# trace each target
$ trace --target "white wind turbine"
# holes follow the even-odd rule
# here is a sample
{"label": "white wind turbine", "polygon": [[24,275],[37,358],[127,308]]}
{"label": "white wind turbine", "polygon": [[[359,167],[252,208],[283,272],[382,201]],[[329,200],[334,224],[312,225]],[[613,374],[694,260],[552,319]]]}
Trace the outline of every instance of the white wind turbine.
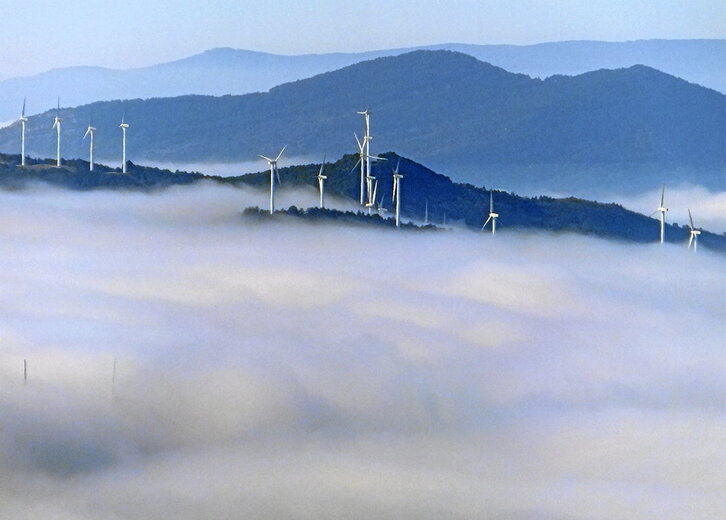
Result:
{"label": "white wind turbine", "polygon": [[319,187],[319,192],[320,198],[319,207],[324,210],[324,205],[325,201],[324,196],[324,182],[327,178],[327,176],[323,175],[323,171],[325,163],[325,155],[317,176]]}
{"label": "white wind turbine", "polygon": [[83,139],[85,140],[86,137],[90,136],[89,155],[89,171],[93,172],[94,166],[94,135],[96,128],[92,126],[92,116],[89,120],[89,124],[85,134],[84,133]]}
{"label": "white wind turbine", "polygon": [[395,221],[396,227],[400,227],[400,202],[401,180],[404,176],[399,173],[400,160],[399,160],[395,169],[393,172],[393,201],[395,204]]}
{"label": "white wind turbine", "polygon": [[373,182],[372,187],[369,192],[369,198],[367,202],[366,201],[366,206],[368,210],[368,214],[371,215],[374,207],[376,207],[376,201],[378,181],[375,177],[368,177],[370,180],[370,182]]}
{"label": "white wind turbine", "polygon": [[370,202],[370,183],[373,182],[367,179],[371,176],[370,151],[370,140],[373,138],[370,134],[370,113],[367,107],[364,111],[356,112],[364,117],[365,131],[362,146],[366,149],[364,150],[365,158],[365,176],[367,181],[366,188],[367,188],[368,202]]}
{"label": "white wind turbine", "polygon": [[61,140],[60,136],[61,128],[61,123],[62,119],[59,116],[59,106],[60,102],[58,96],[57,110],[52,129],[56,129],[57,137],[57,145],[56,162],[56,166],[60,168],[61,166],[61,161],[60,144]]}
{"label": "white wind turbine", "polygon": [[18,120],[21,124],[21,166],[26,166],[25,148],[25,144],[26,124],[29,119],[25,116],[26,104],[26,99],[24,98],[22,111],[19,120]]}
{"label": "white wind turbine", "polygon": [[354,166],[351,171],[355,170],[358,165],[360,165],[360,206],[364,205],[365,193],[365,158],[366,160],[365,148],[366,138],[362,143],[355,132],[354,135],[359,151],[359,158]]}
{"label": "white wind turbine", "polygon": [[665,214],[668,210],[664,205],[664,191],[665,189],[663,185],[660,201],[660,204],[657,210],[650,215],[651,217],[657,213],[660,213],[660,244],[664,244]]}
{"label": "white wind turbine", "polygon": [[496,223],[498,216],[500,215],[494,212],[493,201],[493,194],[490,190],[490,208],[489,212],[488,217],[481,229],[482,233],[491,220],[492,226],[492,234],[495,234],[496,230]]}
{"label": "white wind turbine", "polygon": [[286,147],[286,144],[281,150],[276,158],[272,159],[262,155],[258,155],[267,161],[270,167],[270,214],[273,214],[275,209],[274,203],[275,185],[275,177],[277,177],[279,184],[279,174],[277,170],[277,164]]}
{"label": "white wind turbine", "polygon": [[696,229],[694,225],[690,209],[688,210],[689,218],[690,237],[689,239],[688,248],[689,250],[693,244],[694,253],[697,251],[698,234],[699,236],[701,234],[701,230]]}
{"label": "white wind turbine", "polygon": [[122,173],[127,173],[126,149],[126,131],[129,126],[125,121],[125,115],[123,115],[121,124],[119,126],[122,131]]}

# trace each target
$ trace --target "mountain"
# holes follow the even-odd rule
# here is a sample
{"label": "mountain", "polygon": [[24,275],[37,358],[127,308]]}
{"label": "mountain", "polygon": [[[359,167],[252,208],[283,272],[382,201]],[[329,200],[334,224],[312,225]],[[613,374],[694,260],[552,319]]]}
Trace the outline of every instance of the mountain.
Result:
{"label": "mountain", "polygon": [[27,77],[0,78],[0,122],[18,117],[23,98],[27,96],[29,113],[39,113],[54,107],[58,95],[65,106],[75,106],[103,100],[168,97],[192,94],[209,95],[242,94],[268,90],[274,86],[334,70],[366,60],[403,54],[415,50],[452,50],[465,53],[511,71],[542,78],[557,74],[573,75],[604,68],[620,68],[643,64],[682,78],[726,93],[726,40],[643,40],[628,42],[571,41],[520,46],[510,45],[475,45],[455,43],[355,53],[335,53],[288,56],[226,48],[213,49],[187,58],[147,67],[128,69],[112,69],[97,67],[74,67],[57,69]]}
{"label": "mountain", "polygon": [[[494,191],[495,210],[502,215],[498,226],[502,232],[518,230],[543,230],[555,232],[571,232],[643,243],[655,242],[660,234],[658,221],[614,204],[606,204],[572,198],[524,197],[501,191]],[[88,172],[88,163],[81,160],[70,161],[61,168],[55,168],[51,160],[31,160],[26,168],[19,167],[19,156],[0,155],[0,188],[17,190],[39,182],[76,190],[109,189],[153,191],[175,185],[188,185],[204,181],[236,186],[247,185],[267,191],[269,184],[269,172],[265,171],[237,177],[210,177],[199,173],[175,172],[130,164],[128,174],[121,174],[120,170],[98,165],[93,173]],[[385,161],[373,165],[372,174],[378,179],[380,199],[391,212],[390,196],[392,181],[391,165],[398,164],[403,176],[401,210],[403,217],[423,220],[426,205],[432,224],[457,223],[478,231],[488,213],[490,192],[486,188],[458,183],[415,162],[393,153],[384,153]],[[359,193],[359,178],[356,172],[351,174],[357,155],[346,155],[336,162],[325,164],[326,194],[357,200]],[[280,168],[281,190],[304,187],[316,191],[319,163]],[[705,247],[726,252],[726,237],[703,231],[698,242]],[[689,238],[688,229],[674,224],[667,224],[666,237],[669,242],[684,243]]]}
{"label": "mountain", "polygon": [[[414,156],[458,179],[515,189],[569,190],[581,185],[617,185],[622,191],[652,188],[664,182],[693,182],[715,189],[726,189],[726,96],[644,66],[596,71],[573,77],[557,76],[541,80],[510,72],[452,51],[418,51],[394,57],[380,58],[274,88],[267,93],[218,97],[198,96],[107,102],[62,110],[65,157],[85,157],[88,145],[81,140],[91,115],[97,128],[96,157],[110,158],[120,155],[119,119],[123,112],[131,126],[128,139],[129,157],[141,160],[184,162],[255,160],[259,153],[270,155],[287,142],[287,157],[339,155],[356,148],[351,134],[363,124],[356,110],[372,107],[373,149],[393,148],[408,156]],[[27,143],[30,154],[48,156],[55,152],[55,134],[50,130],[55,111],[29,118]],[[17,152],[19,138],[17,125],[0,130],[0,151]]]}

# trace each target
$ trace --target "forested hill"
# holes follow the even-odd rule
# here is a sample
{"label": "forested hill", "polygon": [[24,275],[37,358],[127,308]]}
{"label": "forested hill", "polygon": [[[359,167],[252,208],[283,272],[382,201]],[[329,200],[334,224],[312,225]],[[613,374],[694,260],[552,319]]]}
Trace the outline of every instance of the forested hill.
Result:
{"label": "forested hill", "polygon": [[[124,113],[131,126],[128,132],[129,157],[144,160],[183,162],[250,160],[288,143],[288,156],[338,155],[356,150],[352,132],[361,131],[362,121],[355,111],[368,107],[372,110],[373,150],[396,149],[403,155],[417,158],[459,180],[524,188],[528,180],[540,189],[568,189],[575,184],[594,186],[617,181],[620,192],[633,186],[651,188],[665,182],[692,182],[716,189],[726,189],[726,96],[644,66],[592,72],[573,77],[557,76],[541,80],[503,70],[463,54],[447,51],[419,51],[398,56],[381,58],[273,88],[267,93],[218,97],[198,96],[107,102],[61,110],[64,156],[87,157],[87,144],[81,140],[91,116],[97,128],[97,157],[118,157],[120,148],[119,120]],[[28,148],[33,155],[48,156],[54,154],[53,111],[29,119]],[[14,126],[0,130],[0,151],[18,153],[19,129]],[[603,169],[619,172],[616,178],[603,174]]]}
{"label": "forested hill", "polygon": [[[566,231],[645,243],[658,240],[659,221],[625,209],[615,204],[606,204],[572,198],[524,197],[501,191],[494,191],[495,210],[501,215],[500,230],[531,230]],[[74,190],[108,189],[137,190],[155,190],[177,185],[187,185],[206,180],[232,186],[249,185],[268,190],[269,171],[228,178],[206,176],[200,173],[176,172],[130,164],[128,175],[121,174],[119,170],[97,164],[95,173],[88,172],[88,163],[81,160],[66,162],[62,168],[55,168],[50,160],[31,160],[26,168],[19,167],[19,156],[0,155],[0,189],[23,189],[39,182]],[[372,174],[379,180],[378,192],[386,207],[391,211],[392,167],[400,161],[400,171],[404,176],[402,183],[402,213],[404,217],[423,220],[425,207],[428,202],[430,222],[441,225],[446,217],[448,224],[459,223],[478,231],[486,217],[489,206],[489,192],[486,188],[452,182],[449,178],[436,173],[420,164],[392,153],[385,153],[386,161],[375,163]],[[357,200],[359,187],[358,171],[351,172],[357,159],[355,155],[346,155],[336,162],[325,165],[327,193]],[[316,190],[319,163],[280,168],[283,190],[304,185]],[[726,237],[703,231],[700,244],[726,252]],[[667,224],[667,241],[685,243],[688,238],[687,228]]]}

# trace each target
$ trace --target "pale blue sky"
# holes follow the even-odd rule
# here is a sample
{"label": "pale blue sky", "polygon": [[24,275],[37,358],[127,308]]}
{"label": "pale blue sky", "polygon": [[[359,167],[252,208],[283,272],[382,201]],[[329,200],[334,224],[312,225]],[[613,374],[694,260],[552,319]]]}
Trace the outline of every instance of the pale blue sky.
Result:
{"label": "pale blue sky", "polygon": [[188,0],[0,0],[0,76],[34,73],[56,67],[85,64],[123,68],[146,65],[178,58],[214,47],[224,46],[290,54],[314,52],[355,51],[445,42],[522,44],[575,39],[621,40],[656,38],[726,38],[726,0],[449,0],[394,0],[338,1],[334,0],[278,1],[214,0],[199,3]]}

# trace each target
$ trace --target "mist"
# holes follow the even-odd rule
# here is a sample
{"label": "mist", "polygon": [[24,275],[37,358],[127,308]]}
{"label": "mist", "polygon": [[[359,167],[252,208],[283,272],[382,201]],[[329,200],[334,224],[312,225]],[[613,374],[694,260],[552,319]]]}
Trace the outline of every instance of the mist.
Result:
{"label": "mist", "polygon": [[[267,192],[201,184],[151,194],[108,192],[71,193],[44,188],[0,194],[0,517],[41,519],[352,518],[452,518],[610,520],[721,518],[726,511],[726,388],[723,340],[726,335],[726,258],[704,249],[694,255],[679,245],[637,245],[570,235],[499,232],[496,237],[464,231],[421,233],[302,223],[294,220],[260,223],[240,218],[243,207],[266,204]],[[281,191],[279,205],[315,204],[315,190]],[[28,359],[28,382],[23,382],[23,360]]]}

